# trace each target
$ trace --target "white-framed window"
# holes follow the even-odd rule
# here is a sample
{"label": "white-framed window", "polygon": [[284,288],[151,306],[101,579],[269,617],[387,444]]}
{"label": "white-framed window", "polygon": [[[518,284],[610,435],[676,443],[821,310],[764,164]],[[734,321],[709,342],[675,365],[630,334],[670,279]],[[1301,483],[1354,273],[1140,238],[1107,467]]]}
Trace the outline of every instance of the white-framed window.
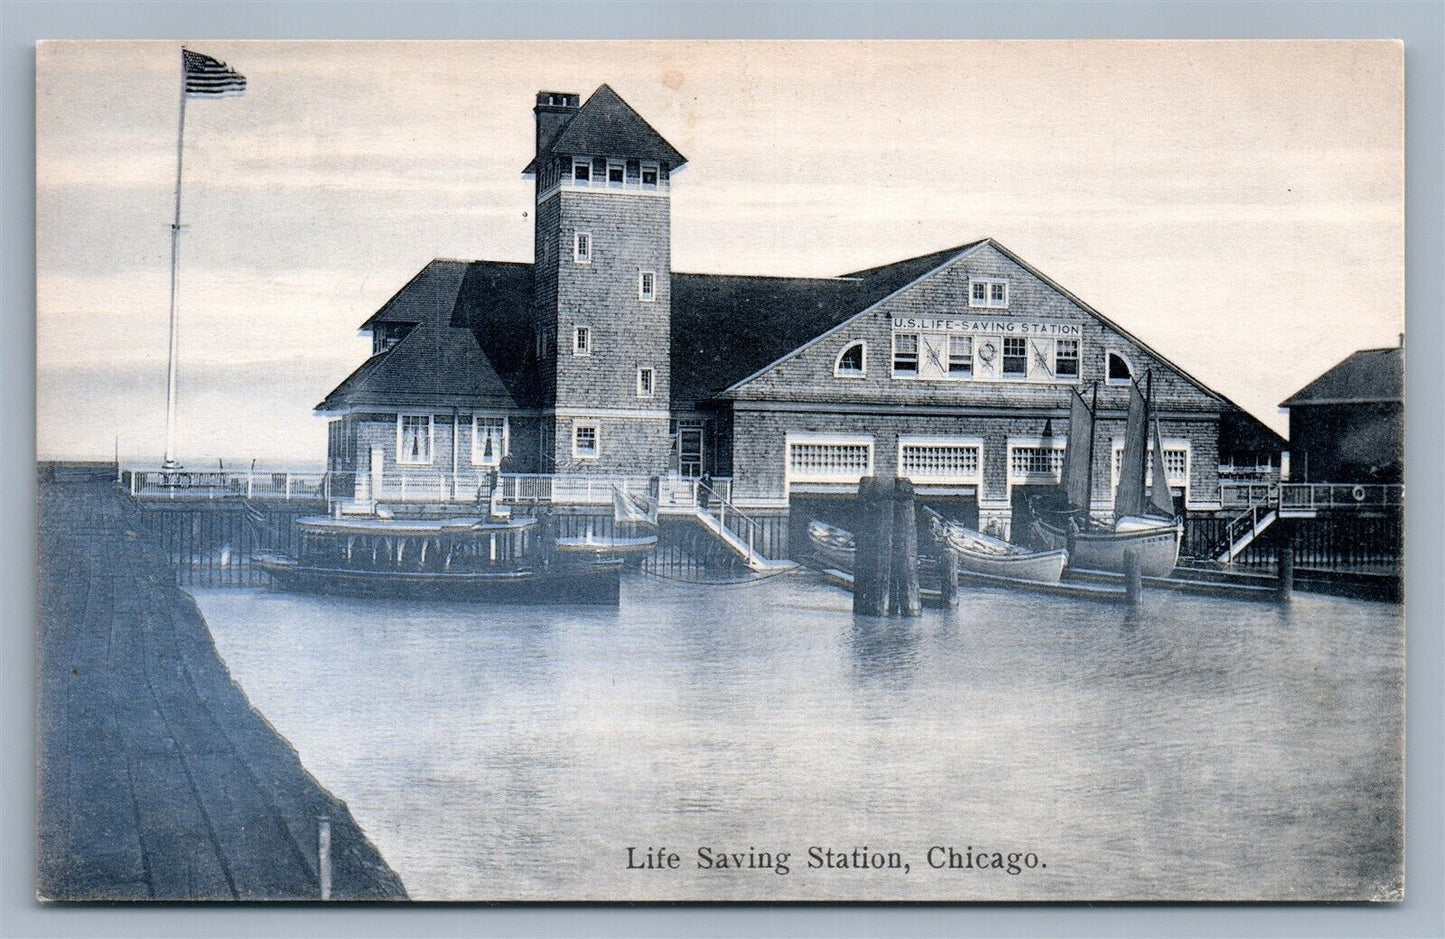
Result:
{"label": "white-framed window", "polygon": [[589,185],[591,177],[591,166],[590,157],[573,157],[573,181],[575,185]]}
{"label": "white-framed window", "polygon": [[969,289],[969,306],[977,308],[1008,308],[1008,284],[1007,280],[989,279],[971,279]]}
{"label": "white-framed window", "polygon": [[1060,380],[1076,380],[1079,376],[1079,339],[1056,339],[1054,353],[1054,376]]}
{"label": "white-framed window", "polygon": [[873,437],[863,435],[832,435],[809,433],[791,433],[786,435],[786,477],[790,483],[819,483],[856,485],[861,478],[872,474],[873,462]]}
{"label": "white-framed window", "polygon": [[625,161],[621,160],[609,160],[607,163],[607,184],[609,188],[619,188],[623,186],[625,181]]}
{"label": "white-framed window", "polygon": [[659,179],[659,168],[657,163],[652,163],[644,162],[641,166],[641,184],[644,189],[653,189],[657,188]]}
{"label": "white-framed window", "polygon": [[949,377],[957,379],[971,378],[973,373],[973,337],[966,335],[953,334],[949,336],[948,365]]}
{"label": "white-framed window", "polygon": [[1127,386],[1132,381],[1133,373],[1133,367],[1121,352],[1109,350],[1106,357],[1106,383],[1110,385],[1118,385]]}
{"label": "white-framed window", "polygon": [[590,232],[579,231],[574,234],[574,262],[581,264],[590,264],[592,257],[592,238]]}
{"label": "white-framed window", "polygon": [[471,460],[474,465],[497,466],[509,451],[509,419],[505,416],[474,415],[472,421],[472,453]]}
{"label": "white-framed window", "polygon": [[849,343],[843,348],[836,359],[834,373],[836,377],[864,377],[866,373],[866,343],[860,340]]}
{"label": "white-framed window", "polygon": [[433,461],[434,420],[431,414],[399,414],[397,420],[397,460],[398,464],[430,465]]}
{"label": "white-framed window", "polygon": [[893,333],[893,347],[892,368],[894,376],[909,377],[916,377],[918,373],[919,362],[918,333]]}
{"label": "white-framed window", "polygon": [[1054,485],[1061,482],[1066,443],[1063,438],[1025,437],[1009,437],[1006,444],[1007,456],[1007,486],[1010,493],[1015,485]]}
{"label": "white-framed window", "polygon": [[1021,337],[1013,337],[1005,336],[1002,340],[1002,374],[1004,378],[1026,378],[1028,359],[1027,339]]}
{"label": "white-framed window", "polygon": [[579,422],[574,424],[573,431],[572,452],[574,459],[583,460],[594,460],[599,457],[600,449],[600,434],[599,425],[594,422]]}
{"label": "white-framed window", "polygon": [[573,356],[589,356],[592,350],[591,331],[589,326],[575,326],[574,333]]}
{"label": "white-framed window", "polygon": [[899,435],[899,474],[917,483],[928,484],[980,484],[982,475],[982,439],[974,437]]}
{"label": "white-framed window", "polygon": [[637,396],[641,398],[649,398],[653,397],[654,391],[654,370],[650,367],[640,367],[637,369],[636,388]]}
{"label": "white-framed window", "polygon": [[650,302],[655,299],[656,285],[656,277],[654,272],[650,271],[641,271],[639,274],[639,299],[644,302]]}

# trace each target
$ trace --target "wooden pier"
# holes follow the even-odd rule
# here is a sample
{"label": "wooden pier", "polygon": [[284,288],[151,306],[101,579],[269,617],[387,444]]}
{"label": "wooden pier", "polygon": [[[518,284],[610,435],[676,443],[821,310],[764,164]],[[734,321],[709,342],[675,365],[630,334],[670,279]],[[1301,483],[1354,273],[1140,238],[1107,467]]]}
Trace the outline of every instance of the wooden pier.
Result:
{"label": "wooden pier", "polygon": [[42,475],[39,499],[38,891],[44,898],[84,900],[161,899],[194,900],[351,899],[405,899],[405,889],[354,821],[345,804],[324,790],[303,768],[295,751],[250,704],[233,682],[193,601],[175,586],[175,575],[151,521],[110,479]]}

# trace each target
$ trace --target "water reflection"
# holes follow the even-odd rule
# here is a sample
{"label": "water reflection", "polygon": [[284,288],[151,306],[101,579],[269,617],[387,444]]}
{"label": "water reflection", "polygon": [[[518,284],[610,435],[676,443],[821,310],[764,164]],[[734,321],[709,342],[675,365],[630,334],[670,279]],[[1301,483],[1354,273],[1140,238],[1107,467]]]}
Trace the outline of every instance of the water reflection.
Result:
{"label": "water reflection", "polygon": [[880,683],[895,691],[902,691],[919,667],[923,628],[917,620],[854,616],[849,644],[854,668],[855,681],[861,684]]}
{"label": "water reflection", "polygon": [[[255,591],[203,591],[196,595],[223,656],[252,701],[297,748],[306,767],[348,806],[416,898],[790,899],[1235,898],[1346,896],[1387,884],[1399,873],[1403,636],[1399,607],[1298,594],[1292,608],[1153,593],[1141,609],[984,590],[965,592],[956,611],[927,610],[919,620],[854,618],[849,597],[835,588],[790,576],[747,587],[691,586],[629,578],[618,609],[360,602]],[[624,846],[664,843],[687,853],[703,843],[732,850],[870,846],[912,854],[913,873],[899,877],[797,868],[789,875],[703,872],[688,864],[667,879],[641,878],[621,861]],[[927,846],[953,843],[1039,852],[1047,873],[966,877],[926,869]]]}

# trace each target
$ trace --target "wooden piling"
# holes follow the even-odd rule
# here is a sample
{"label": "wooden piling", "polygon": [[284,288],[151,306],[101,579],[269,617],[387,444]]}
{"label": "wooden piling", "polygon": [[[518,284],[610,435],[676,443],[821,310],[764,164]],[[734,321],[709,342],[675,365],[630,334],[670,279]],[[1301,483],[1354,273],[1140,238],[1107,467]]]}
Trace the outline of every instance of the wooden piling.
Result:
{"label": "wooden piling", "polygon": [[550,568],[555,554],[557,534],[557,520],[548,506],[539,506],[536,513],[537,522],[536,529],[536,547],[538,562],[543,570]]}
{"label": "wooden piling", "polygon": [[874,477],[865,477],[860,481],[858,493],[861,526],[855,537],[854,612],[859,615],[878,616],[886,615],[889,607],[891,572],[891,559],[893,552],[893,510],[891,481]]}
{"label": "wooden piling", "polygon": [[320,888],[320,900],[327,900],[331,899],[332,885],[331,828],[329,817],[321,815],[318,819],[318,872]]}
{"label": "wooden piling", "polygon": [[940,577],[940,594],[943,605],[948,608],[955,608],[959,603],[958,594],[958,557],[947,542],[946,535],[940,531],[936,538],[938,565]]}
{"label": "wooden piling", "polygon": [[1291,541],[1286,540],[1277,550],[1277,575],[1278,581],[1277,596],[1280,603],[1291,603],[1292,597],[1294,574],[1294,549]]}
{"label": "wooden piling", "polygon": [[892,492],[893,528],[893,549],[891,561],[891,610],[907,617],[920,616],[922,611],[918,572],[918,544],[914,487],[910,480],[899,478],[894,483]]}
{"label": "wooden piling", "polygon": [[1137,548],[1125,548],[1124,555],[1126,598],[1131,607],[1142,604],[1142,572],[1140,556]]}

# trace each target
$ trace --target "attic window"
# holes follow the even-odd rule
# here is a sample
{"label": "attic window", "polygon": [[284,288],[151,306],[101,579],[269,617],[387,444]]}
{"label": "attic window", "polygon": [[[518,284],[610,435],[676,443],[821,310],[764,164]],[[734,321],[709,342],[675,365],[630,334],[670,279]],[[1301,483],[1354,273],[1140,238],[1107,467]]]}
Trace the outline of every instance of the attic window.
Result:
{"label": "attic window", "polygon": [[656,188],[658,181],[658,165],[644,162],[641,169],[641,183],[644,188]]}
{"label": "attic window", "polygon": [[608,161],[607,168],[607,182],[609,186],[622,186],[624,182],[625,172],[625,165],[623,161],[618,160]]}
{"label": "attic window", "polygon": [[589,183],[591,173],[589,161],[585,158],[575,158],[573,162],[573,177],[576,184],[585,185]]}
{"label": "attic window", "polygon": [[1107,383],[1111,385],[1128,385],[1132,379],[1132,369],[1129,363],[1120,353],[1110,351],[1107,356]]}
{"label": "attic window", "polygon": [[866,373],[866,347],[864,342],[858,341],[848,345],[843,349],[835,363],[835,377],[864,377]]}
{"label": "attic window", "polygon": [[969,307],[998,308],[1008,308],[1008,281],[1000,280],[974,279],[970,281]]}

